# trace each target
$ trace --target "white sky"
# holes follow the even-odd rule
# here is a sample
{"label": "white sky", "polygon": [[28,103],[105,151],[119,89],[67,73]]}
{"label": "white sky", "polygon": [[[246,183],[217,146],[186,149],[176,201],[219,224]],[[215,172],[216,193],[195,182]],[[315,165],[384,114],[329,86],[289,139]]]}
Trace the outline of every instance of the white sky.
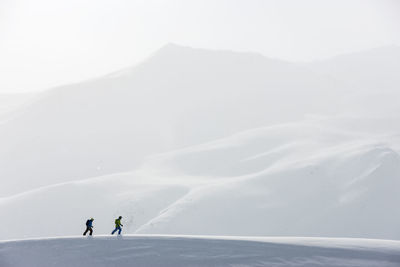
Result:
{"label": "white sky", "polygon": [[341,53],[363,50],[384,45],[400,45],[400,1],[394,0],[198,0],[18,0],[0,0],[0,93],[40,90],[56,85],[82,80],[135,64],[163,45],[169,42],[197,47],[226,49],[259,52],[267,56],[298,61],[326,58]]}

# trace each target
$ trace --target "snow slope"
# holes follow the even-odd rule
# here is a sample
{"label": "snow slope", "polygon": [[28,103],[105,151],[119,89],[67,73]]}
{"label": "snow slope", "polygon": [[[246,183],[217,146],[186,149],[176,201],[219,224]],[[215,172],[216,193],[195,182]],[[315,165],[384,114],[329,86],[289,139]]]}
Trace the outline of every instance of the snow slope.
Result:
{"label": "snow slope", "polygon": [[[399,201],[400,175],[400,155],[387,143],[383,143],[381,139],[368,135],[348,133],[326,128],[319,128],[319,124],[294,124],[256,129],[214,142],[154,157],[155,164],[150,163],[149,169],[163,170],[164,174],[170,172],[170,177],[178,174],[184,177],[208,177],[212,182],[192,192],[166,210],[159,216],[136,231],[140,233],[161,233],[249,235],[346,236],[396,239],[400,238],[398,227],[400,219],[396,206]],[[204,223],[200,226],[195,226],[199,220]],[[210,222],[203,218],[213,218]]]}
{"label": "snow slope", "polygon": [[261,238],[174,236],[138,236],[108,237],[102,236],[92,238],[72,237],[41,239],[25,240],[0,242],[0,266],[5,267],[40,267],[55,266],[59,267],[74,266],[96,267],[105,266],[175,266],[281,266],[312,267],[316,266],[333,267],[339,266],[366,267],[394,267],[400,265],[400,241],[356,239],[291,238]]}
{"label": "snow slope", "polygon": [[[42,186],[129,170],[139,167],[146,156],[206,142],[248,129],[301,119],[308,113],[330,114],[351,112],[361,104],[358,98],[346,103],[353,89],[346,82],[333,77],[328,73],[321,74],[306,66],[264,57],[255,53],[240,53],[189,48],[170,44],[159,50],[140,65],[98,78],[49,90],[41,95],[34,103],[17,111],[19,115],[0,127],[0,177],[1,181],[0,196],[7,196]],[[387,72],[394,73],[390,65],[379,65]],[[368,77],[373,78],[373,74],[368,73]]]}
{"label": "snow slope", "polygon": [[158,51],[140,65],[94,79],[51,89],[43,93],[28,105],[19,108],[7,122],[0,125],[0,196],[8,196],[42,186],[130,170],[139,167],[146,156],[207,142],[249,129],[302,119],[308,114],[363,114],[396,117],[395,125],[399,121],[397,117],[399,113],[397,100],[400,96],[397,89],[400,84],[398,76],[400,48],[388,47],[303,65],[264,57],[260,54],[198,49],[169,44]]}
{"label": "snow slope", "polygon": [[400,200],[400,157],[389,137],[348,131],[328,127],[319,121],[312,120],[254,129],[208,143],[150,157],[139,170],[44,187],[9,197],[0,199],[0,214],[12,219],[15,227],[9,228],[7,219],[0,221],[0,239],[72,235],[83,232],[84,223],[88,217],[95,217],[95,234],[108,234],[113,227],[113,219],[121,214],[124,218],[125,233],[278,236],[305,236],[360,237],[388,239],[400,239],[400,213],[398,207]]}
{"label": "snow slope", "polygon": [[[0,194],[4,196],[47,185],[129,170],[139,166],[145,156],[208,141],[240,131],[274,122],[302,117],[304,113],[312,112],[329,105],[312,100],[316,97],[332,100],[337,87],[320,75],[292,63],[271,59],[252,53],[240,53],[189,48],[170,44],[162,48],[140,65],[84,82],[58,87],[43,93],[38,100],[21,110],[18,117],[0,126],[0,178],[2,183]],[[273,112],[280,109],[280,116]]]}

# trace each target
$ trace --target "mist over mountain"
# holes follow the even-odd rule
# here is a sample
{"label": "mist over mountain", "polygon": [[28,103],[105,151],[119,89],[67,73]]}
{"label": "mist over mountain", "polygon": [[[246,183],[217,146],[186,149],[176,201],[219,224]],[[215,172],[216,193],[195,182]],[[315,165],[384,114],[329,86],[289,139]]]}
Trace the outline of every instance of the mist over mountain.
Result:
{"label": "mist over mountain", "polygon": [[400,70],[400,47],[396,46],[386,46],[366,51],[338,56],[327,60],[312,62],[304,65],[316,72],[329,75],[334,78],[347,84],[349,89],[344,92],[346,96],[343,105],[345,107],[351,111],[353,115],[362,116],[397,117],[400,111],[397,99],[400,97],[400,77],[397,70]]}
{"label": "mist over mountain", "polygon": [[320,73],[328,74],[339,80],[345,81],[352,85],[352,91],[362,94],[382,92],[385,93],[390,93],[397,92],[400,82],[400,78],[396,72],[400,67],[400,46],[385,46],[361,52],[341,55],[325,60],[321,60],[304,64],[312,69]]}
{"label": "mist over mountain", "polygon": [[266,58],[258,54],[196,49],[170,44],[162,48],[141,64],[106,76],[49,90],[41,95],[37,101],[19,111],[16,118],[0,126],[0,140],[2,148],[0,155],[2,166],[0,174],[4,181],[0,194],[6,195],[43,185],[127,170],[137,167],[145,156],[211,140],[246,129],[302,118],[306,113],[325,112],[334,112],[342,97],[341,90],[346,87],[326,75],[321,75],[292,63]]}
{"label": "mist over mountain", "polygon": [[8,120],[13,116],[15,111],[20,109],[24,106],[28,105],[35,100],[35,96],[40,93],[21,93],[19,94],[0,94],[0,122],[3,120]]}
{"label": "mist over mountain", "polygon": [[[380,57],[375,54],[384,53],[385,49],[353,55],[349,55],[322,62],[313,63],[308,66],[300,66],[288,62],[266,58],[258,54],[196,49],[169,44],[159,50],[140,65],[92,80],[49,90],[41,95],[40,99],[19,111],[19,116],[1,127],[0,135],[3,149],[0,155],[4,167],[0,169],[2,177],[7,177],[2,191],[3,195],[43,185],[127,170],[137,167],[145,156],[211,140],[243,130],[302,118],[307,114],[324,114],[347,113],[364,105],[360,98],[349,100],[355,94],[359,98],[361,85],[350,91],[355,82],[334,71],[347,66],[347,72],[356,73],[365,84],[376,75],[380,79],[383,73],[393,73],[398,61],[396,57]],[[383,83],[375,92],[382,90],[394,92]],[[376,63],[378,59],[388,64],[380,64],[379,72]],[[367,90],[363,97],[367,98],[374,92]],[[370,105],[370,109],[389,108],[380,104],[378,108]],[[365,81],[359,73],[365,73]]]}
{"label": "mist over mountain", "polygon": [[219,1],[103,0],[98,1],[0,0],[0,123],[0,267],[203,266],[344,267],[400,267],[400,75],[400,4],[393,0],[346,1],[292,0]]}

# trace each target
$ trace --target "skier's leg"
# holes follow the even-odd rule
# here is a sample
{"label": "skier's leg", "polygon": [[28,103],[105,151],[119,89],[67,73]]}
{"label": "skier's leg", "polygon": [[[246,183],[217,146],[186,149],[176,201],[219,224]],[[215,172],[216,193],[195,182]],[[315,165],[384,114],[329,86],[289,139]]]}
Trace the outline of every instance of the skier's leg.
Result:
{"label": "skier's leg", "polygon": [[93,230],[91,227],[89,230],[90,231],[89,235],[92,236]]}
{"label": "skier's leg", "polygon": [[120,228],[119,226],[119,230],[118,234],[120,235],[122,230],[121,226]]}
{"label": "skier's leg", "polygon": [[113,235],[117,230],[117,228],[115,228],[112,232],[111,234]]}
{"label": "skier's leg", "polygon": [[89,229],[88,226],[83,234],[85,236]]}

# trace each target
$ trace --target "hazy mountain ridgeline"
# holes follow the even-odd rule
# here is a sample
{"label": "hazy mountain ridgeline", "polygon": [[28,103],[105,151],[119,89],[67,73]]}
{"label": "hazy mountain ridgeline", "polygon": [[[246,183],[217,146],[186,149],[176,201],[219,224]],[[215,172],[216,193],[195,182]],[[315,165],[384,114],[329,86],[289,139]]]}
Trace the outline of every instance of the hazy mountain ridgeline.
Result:
{"label": "hazy mountain ridgeline", "polygon": [[144,157],[151,154],[207,141],[242,130],[300,118],[309,113],[334,112],[346,86],[327,75],[321,75],[292,63],[266,58],[258,54],[194,49],[170,44],[161,49],[142,64],[107,76],[50,90],[42,94],[40,99],[19,111],[19,116],[0,126],[1,195],[8,195],[34,187],[132,169],[138,166]]}

